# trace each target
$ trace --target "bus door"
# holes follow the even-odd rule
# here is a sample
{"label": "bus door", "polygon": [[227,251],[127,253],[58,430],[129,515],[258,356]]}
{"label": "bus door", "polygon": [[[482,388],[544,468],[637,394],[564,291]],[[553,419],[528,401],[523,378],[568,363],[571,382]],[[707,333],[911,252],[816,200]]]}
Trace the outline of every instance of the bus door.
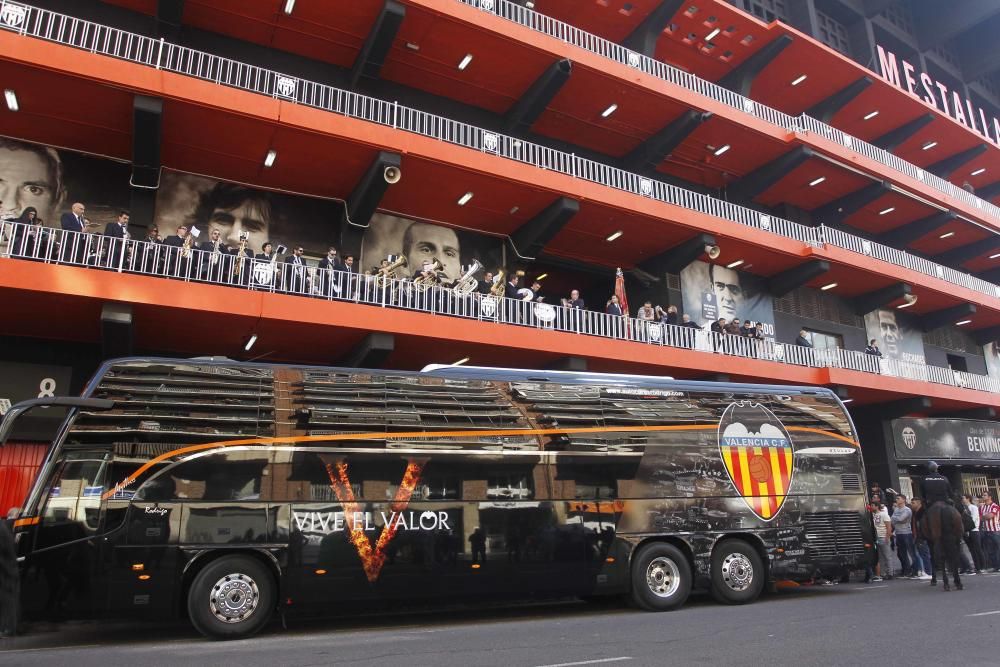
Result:
{"label": "bus door", "polygon": [[[106,513],[108,530],[105,539],[108,551],[109,603],[111,609],[138,615],[155,615],[167,612],[173,604],[181,565],[178,561],[176,546],[183,507],[175,493],[176,479],[168,472],[150,475],[146,481],[140,484],[136,492],[124,491],[117,493],[108,500]],[[131,472],[137,464],[131,461],[128,465],[115,466],[119,480],[126,472]]]}
{"label": "bus door", "polygon": [[107,603],[105,581],[102,496],[106,488],[112,453],[107,449],[64,451],[55,465],[40,502],[37,522],[19,539],[19,554],[22,558],[22,608],[26,616],[55,618],[87,616],[103,608]]}

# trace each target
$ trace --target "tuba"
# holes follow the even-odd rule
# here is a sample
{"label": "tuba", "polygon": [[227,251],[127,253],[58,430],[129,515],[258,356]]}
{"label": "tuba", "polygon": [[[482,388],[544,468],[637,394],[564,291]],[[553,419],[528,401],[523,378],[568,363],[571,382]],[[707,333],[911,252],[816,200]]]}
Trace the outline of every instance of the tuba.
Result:
{"label": "tuba", "polygon": [[391,255],[387,258],[390,264],[377,270],[376,285],[381,288],[386,287],[393,278],[395,271],[399,268],[405,268],[407,265],[407,260],[405,256],[401,256],[395,257]]}
{"label": "tuba", "polygon": [[474,276],[483,268],[481,263],[474,258],[469,268],[455,284],[453,288],[456,294],[467,295],[472,293],[477,289],[479,282]]}
{"label": "tuba", "polygon": [[422,274],[413,280],[414,286],[421,290],[425,290],[439,282],[438,273],[444,268],[437,258],[433,258],[430,265],[429,270],[431,274],[429,277]]}
{"label": "tuba", "polygon": [[495,297],[503,297],[505,293],[504,276],[504,270],[498,269],[493,279],[493,285],[488,292]]}

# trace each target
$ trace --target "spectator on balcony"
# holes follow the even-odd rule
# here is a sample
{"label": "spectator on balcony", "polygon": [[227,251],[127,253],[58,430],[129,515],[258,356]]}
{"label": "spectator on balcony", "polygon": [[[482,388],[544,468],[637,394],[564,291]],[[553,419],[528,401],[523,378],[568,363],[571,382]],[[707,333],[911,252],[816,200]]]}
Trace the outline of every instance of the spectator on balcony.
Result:
{"label": "spectator on balcony", "polygon": [[128,229],[130,217],[129,211],[121,210],[114,222],[108,223],[104,231],[104,236],[119,239],[126,239],[130,237]]}
{"label": "spectator on balcony", "polygon": [[493,286],[494,274],[488,270],[484,275],[483,280],[478,283],[476,292],[484,296],[489,294],[491,289]]}
{"label": "spectator on balcony", "polygon": [[22,212],[20,216],[12,222],[18,223],[13,232],[10,249],[12,256],[36,259],[44,259],[49,247],[50,239],[49,232],[42,227],[42,221],[34,207],[27,207]]}
{"label": "spectator on balcony", "polygon": [[343,270],[343,266],[338,257],[336,247],[330,245],[327,255],[322,258],[318,264],[318,277],[321,294],[326,297],[339,296],[341,292],[341,287],[338,273]]}
{"label": "spectator on balcony", "polygon": [[749,320],[744,321],[741,329],[740,334],[747,338],[756,339],[757,337],[757,330],[755,325]]}
{"label": "spectator on balcony", "polygon": [[725,329],[727,325],[727,321],[724,317],[720,317],[717,321],[713,322],[710,328],[711,331],[717,334],[721,334],[725,333]]}
{"label": "spectator on balcony", "polygon": [[869,342],[868,346],[864,349],[865,354],[877,357],[882,357],[883,355],[877,343],[877,340],[873,338]]}
{"label": "spectator on balcony", "polygon": [[284,261],[285,265],[284,270],[284,288],[287,292],[299,294],[303,294],[308,292],[307,261],[303,258],[304,248],[301,246],[296,246],[293,250],[292,254],[285,257]]}
{"label": "spectator on balcony", "polygon": [[541,294],[542,284],[536,279],[531,286],[531,290],[534,296],[532,300],[535,302],[540,303],[544,302],[545,296]]}
{"label": "spectator on balcony", "polygon": [[962,189],[972,194],[975,194],[975,189],[973,185],[968,181],[964,181],[962,185]]}
{"label": "spectator on balcony", "polygon": [[804,330],[800,330],[794,342],[794,345],[809,348],[814,347],[808,338],[808,333]]}
{"label": "spectator on balcony", "polygon": [[617,295],[611,295],[611,296],[606,305],[606,314],[620,317],[624,315]]}
{"label": "spectator on balcony", "polygon": [[513,299],[519,299],[518,290],[519,276],[515,273],[508,274],[508,279],[504,287],[504,296]]}
{"label": "spectator on balcony", "polygon": [[63,166],[58,153],[52,148],[0,138],[0,221],[19,217],[29,207],[33,208],[43,224],[53,224],[56,213],[62,205],[65,194],[63,180]]}
{"label": "spectator on balcony", "polygon": [[573,289],[570,293],[569,299],[563,301],[563,305],[569,308],[579,310],[585,310],[585,301],[581,298],[579,290]]}
{"label": "spectator on balcony", "polygon": [[656,317],[656,313],[652,306],[651,301],[646,300],[637,312],[637,319],[641,321],[653,321]]}
{"label": "spectator on balcony", "polygon": [[741,322],[739,318],[734,318],[724,327],[724,333],[731,335],[740,335],[742,329]]}
{"label": "spectator on balcony", "polygon": [[[690,316],[686,313],[682,315],[681,322],[680,326],[688,328],[701,329],[699,325],[691,320]],[[713,327],[716,325],[713,323]]]}

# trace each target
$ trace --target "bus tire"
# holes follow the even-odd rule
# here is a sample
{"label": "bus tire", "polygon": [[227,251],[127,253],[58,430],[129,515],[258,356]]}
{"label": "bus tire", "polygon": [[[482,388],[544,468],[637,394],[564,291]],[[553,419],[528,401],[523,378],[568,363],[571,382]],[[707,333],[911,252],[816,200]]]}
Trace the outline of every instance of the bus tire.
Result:
{"label": "bus tire", "polygon": [[678,548],[671,544],[660,542],[655,542],[643,546],[633,558],[631,575],[632,579],[631,596],[634,603],[640,607],[649,611],[667,611],[676,609],[682,606],[690,594],[692,583],[691,569],[688,560]]}
{"label": "bus tire", "polygon": [[195,628],[205,636],[214,639],[236,639],[250,637],[262,629],[268,622],[276,605],[276,586],[274,578],[267,567],[254,558],[244,555],[223,556],[211,562],[196,575],[188,591],[187,602],[188,615]]}
{"label": "bus tire", "polygon": [[756,549],[747,542],[737,539],[726,539],[717,545],[712,555],[711,570],[712,594],[717,601],[727,604],[744,604],[754,601],[761,593],[765,584],[766,574],[762,559]]}

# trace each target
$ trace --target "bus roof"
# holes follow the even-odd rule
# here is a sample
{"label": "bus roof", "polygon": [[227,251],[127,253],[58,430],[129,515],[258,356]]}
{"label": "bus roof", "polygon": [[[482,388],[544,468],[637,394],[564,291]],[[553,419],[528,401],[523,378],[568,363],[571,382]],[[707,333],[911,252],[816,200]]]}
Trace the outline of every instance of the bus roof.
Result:
{"label": "bus roof", "polygon": [[386,373],[401,375],[425,375],[444,378],[507,381],[553,382],[569,384],[588,384],[599,383],[629,386],[657,387],[682,391],[727,391],[738,393],[809,394],[837,397],[833,391],[826,387],[680,380],[662,376],[604,373],[585,371],[570,371],[542,370],[433,364],[425,366],[421,371],[400,371],[389,369],[361,369],[309,364],[286,364],[237,361],[223,357],[175,358],[157,357],[126,357],[113,359],[104,362],[88,385],[84,395],[90,395],[107,372],[116,364],[142,363],[161,364],[194,364],[214,366],[234,366],[254,368],[303,368],[332,371]]}

